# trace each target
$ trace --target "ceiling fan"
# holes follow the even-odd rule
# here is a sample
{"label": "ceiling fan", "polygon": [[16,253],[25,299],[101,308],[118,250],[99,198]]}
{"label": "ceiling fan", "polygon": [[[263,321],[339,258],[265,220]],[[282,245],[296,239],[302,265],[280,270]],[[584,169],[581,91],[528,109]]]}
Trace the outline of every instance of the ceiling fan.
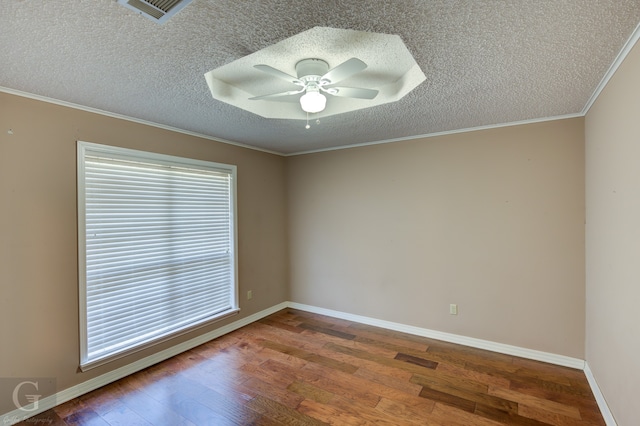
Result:
{"label": "ceiling fan", "polygon": [[254,65],[255,68],[271,75],[287,81],[300,87],[299,89],[253,97],[249,100],[265,100],[285,96],[290,96],[304,93],[300,98],[300,103],[303,110],[308,113],[315,113],[323,111],[326,105],[326,98],[323,93],[335,96],[342,97],[365,99],[373,99],[378,95],[378,90],[361,88],[332,86],[364,70],[368,66],[358,58],[352,58],[331,69],[326,61],[314,58],[300,60],[295,66],[297,77],[292,76],[284,72],[265,64]]}

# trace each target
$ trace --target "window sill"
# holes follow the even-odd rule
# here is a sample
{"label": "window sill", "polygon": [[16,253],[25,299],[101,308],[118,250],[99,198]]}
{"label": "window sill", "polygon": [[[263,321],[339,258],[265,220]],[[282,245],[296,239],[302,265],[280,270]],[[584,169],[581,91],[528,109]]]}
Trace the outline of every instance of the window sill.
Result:
{"label": "window sill", "polygon": [[80,370],[84,372],[122,358],[164,342],[214,323],[218,322],[229,317],[236,315],[240,312],[240,308],[233,308],[224,312],[213,318],[206,319],[201,322],[184,327],[171,333],[146,342],[140,344],[135,347],[131,348],[106,356],[89,360],[80,364]]}

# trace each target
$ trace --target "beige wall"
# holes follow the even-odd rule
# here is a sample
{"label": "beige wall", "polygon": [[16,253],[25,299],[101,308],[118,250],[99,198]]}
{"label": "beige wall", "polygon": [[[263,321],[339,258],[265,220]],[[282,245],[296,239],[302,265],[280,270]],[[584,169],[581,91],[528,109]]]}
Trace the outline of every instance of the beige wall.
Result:
{"label": "beige wall", "polygon": [[586,324],[586,359],[618,424],[622,426],[638,424],[638,398],[640,391],[640,132],[640,45],[636,44],[587,114],[585,127],[586,147],[586,289],[587,293]]}
{"label": "beige wall", "polygon": [[[153,353],[151,349],[85,373],[78,372],[78,310],[76,194],[76,139],[238,165],[240,315],[159,346],[156,351],[287,300],[436,330],[579,358],[585,358],[584,120],[579,118],[474,132],[284,158],[148,126],[2,93],[0,97],[0,377],[56,377],[59,391]],[[638,84],[622,69],[587,117],[590,241],[598,241],[588,249],[589,297],[588,319],[587,358],[607,396],[624,402],[616,386],[627,376],[609,364],[632,368],[630,343],[617,339],[611,330],[625,327],[638,340],[638,319],[630,304],[637,291],[624,278],[632,278],[633,245],[631,220],[637,216],[638,168],[632,166],[639,153],[631,138],[638,123],[626,117],[638,110]],[[619,255],[628,260],[619,276],[609,271]],[[630,224],[616,224],[613,237],[608,226],[623,216]],[[629,85],[635,87],[635,98],[621,99]],[[608,291],[611,279],[619,280],[615,298]],[[459,316],[448,315],[448,304],[459,304]],[[7,401],[0,401],[0,414],[15,408]],[[604,344],[621,348],[614,352],[598,349]],[[251,288],[255,297],[247,302],[243,296]],[[607,192],[614,183],[623,192]],[[628,304],[623,312],[617,310],[618,303]],[[615,133],[616,150],[609,151]],[[619,198],[635,190],[636,197]]]}
{"label": "beige wall", "polygon": [[[571,119],[289,157],[288,172],[291,300],[300,303],[583,359],[584,355],[584,147],[583,118]],[[459,316],[449,316],[449,303],[459,304]]]}
{"label": "beige wall", "polygon": [[[240,315],[161,345],[167,347],[282,302],[287,298],[288,266],[286,234],[285,161],[282,157],[38,101],[0,92],[0,377],[55,377],[61,390],[150,354],[151,349],[85,373],[79,373],[76,190],[76,139],[237,165],[238,169],[238,187]],[[0,414],[16,409],[10,401],[1,400]],[[253,290],[253,299],[248,301],[243,297],[249,289]]]}

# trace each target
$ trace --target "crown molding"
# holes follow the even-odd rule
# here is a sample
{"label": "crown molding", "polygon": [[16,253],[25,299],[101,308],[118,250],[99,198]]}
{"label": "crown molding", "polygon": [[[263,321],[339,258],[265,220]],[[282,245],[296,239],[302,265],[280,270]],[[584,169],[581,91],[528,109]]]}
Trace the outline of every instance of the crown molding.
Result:
{"label": "crown molding", "polygon": [[558,116],[546,117],[512,122],[488,125],[461,129],[438,132],[413,136],[376,141],[362,143],[321,149],[316,150],[304,151],[282,155],[286,157],[310,154],[361,147],[399,142],[450,135],[485,130],[508,127],[544,122],[568,119],[584,117],[583,113],[576,113]]}
{"label": "crown molding", "polygon": [[640,23],[636,28],[619,53],[618,55],[605,74],[586,104],[581,113],[584,117],[586,115],[599,96],[602,91],[611,79],[619,67],[640,38]]}
{"label": "crown molding", "polygon": [[136,118],[99,109],[85,106],[44,96],[0,86],[0,92],[53,104],[83,111],[123,120],[153,127],[178,133],[205,139],[221,143],[248,149],[281,156],[284,154],[278,152],[260,148],[253,146],[219,138],[217,138],[207,135],[178,128]]}

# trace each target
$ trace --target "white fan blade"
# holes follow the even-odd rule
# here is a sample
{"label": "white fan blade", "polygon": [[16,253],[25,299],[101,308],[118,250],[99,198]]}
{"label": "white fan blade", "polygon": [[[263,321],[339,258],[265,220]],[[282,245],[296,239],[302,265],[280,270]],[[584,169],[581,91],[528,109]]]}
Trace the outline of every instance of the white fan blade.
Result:
{"label": "white fan blade", "polygon": [[270,66],[262,64],[258,65],[254,65],[254,69],[255,68],[271,75],[287,81],[291,83],[300,85],[304,85],[304,83],[296,77],[292,76]]}
{"label": "white fan blade", "polygon": [[251,100],[258,100],[288,96],[297,94],[302,93],[305,89],[306,88],[301,88],[303,89],[292,91],[290,91],[278,93],[263,95],[250,98],[248,99]]}
{"label": "white fan blade", "polygon": [[378,90],[361,88],[341,87],[330,87],[328,88],[320,87],[321,90],[335,96],[342,97],[356,98],[363,99],[374,99],[379,92]]}
{"label": "white fan blade", "polygon": [[334,84],[351,76],[367,68],[367,65],[362,61],[356,58],[352,58],[330,70],[324,75],[319,79],[326,84]]}

